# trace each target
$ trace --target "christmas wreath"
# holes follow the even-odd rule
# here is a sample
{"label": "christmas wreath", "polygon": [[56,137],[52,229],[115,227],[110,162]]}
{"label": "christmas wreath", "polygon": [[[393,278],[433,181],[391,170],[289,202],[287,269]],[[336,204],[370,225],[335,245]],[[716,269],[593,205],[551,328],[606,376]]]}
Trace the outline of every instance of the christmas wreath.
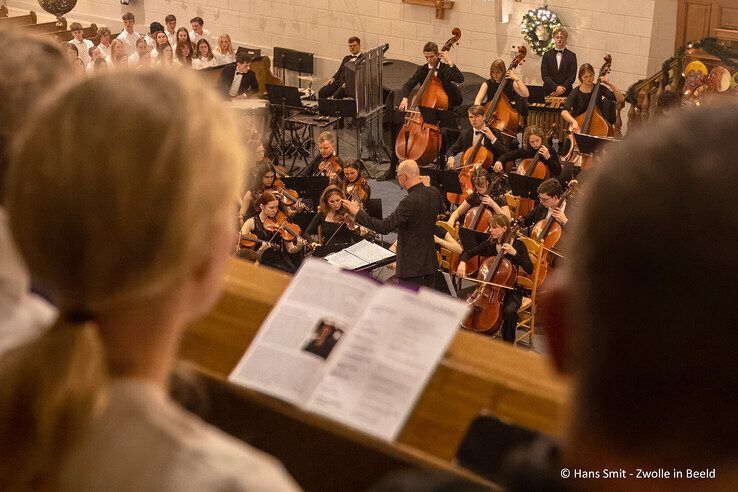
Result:
{"label": "christmas wreath", "polygon": [[557,15],[549,9],[547,5],[546,6],[530,10],[524,15],[521,23],[522,31],[525,40],[538,55],[542,56],[545,52],[554,47],[554,41],[552,37],[552,32],[562,25]]}

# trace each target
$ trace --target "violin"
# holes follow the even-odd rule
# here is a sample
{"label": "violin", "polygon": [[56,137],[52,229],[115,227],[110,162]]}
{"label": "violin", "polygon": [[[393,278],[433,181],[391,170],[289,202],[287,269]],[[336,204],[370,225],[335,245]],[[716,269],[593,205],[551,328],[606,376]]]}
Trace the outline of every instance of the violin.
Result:
{"label": "violin", "polygon": [[[508,77],[503,77],[491,101],[485,104],[485,123],[492,128],[494,128],[507,135],[515,138],[517,134],[519,123],[519,115],[512,107],[511,103],[508,98],[504,93],[504,90],[509,81]],[[517,48],[518,53],[512,61],[508,70],[514,70],[519,64],[523,62],[527,54],[527,48],[522,45]]]}
{"label": "violin", "polygon": [[355,201],[363,204],[368,199],[368,195],[365,189],[366,183],[363,176],[359,176],[353,183],[346,181],[344,183],[344,193],[349,200]]}
{"label": "violin", "polygon": [[507,291],[513,287],[517,279],[517,269],[505,256],[503,245],[512,243],[520,227],[518,222],[513,223],[500,242],[501,247],[496,256],[486,258],[482,263],[477,278],[480,282],[474,291],[466,300],[466,304],[471,307],[471,311],[467,318],[462,323],[462,327],[469,330],[488,333],[492,335],[498,331],[502,325],[502,304]]}
{"label": "violin", "polygon": [[281,186],[273,186],[274,190],[273,190],[278,197],[279,201],[286,206],[292,207],[296,207],[298,210],[301,209],[312,212],[311,208],[299,197],[298,193],[294,190],[288,189]]}
{"label": "violin", "polygon": [[475,169],[480,166],[487,170],[494,160],[494,156],[492,152],[483,145],[484,137],[476,139],[473,145],[463,153],[461,164],[457,169],[461,169],[459,176],[459,180],[462,191],[462,194],[448,193],[446,195],[447,199],[450,203],[458,205],[462,203],[473,190],[473,185],[471,181],[471,177]]}
{"label": "violin", "polygon": [[343,169],[340,163],[338,156],[332,155],[324,159],[318,164],[318,174],[323,175],[330,178],[340,175]]}
{"label": "violin", "polygon": [[301,233],[299,226],[288,221],[286,216],[282,211],[278,211],[274,218],[268,218],[262,222],[265,230],[272,233],[278,233],[284,241],[291,242],[296,242]]}
{"label": "violin", "polygon": [[[601,86],[601,78],[607,75],[611,70],[612,57],[609,54],[604,57],[604,63],[600,69],[599,74],[592,90],[591,95],[586,112],[574,118],[579,126],[579,133],[601,137],[614,137],[614,126],[604,118],[597,104],[598,99]],[[592,165],[592,156],[580,153],[575,139],[571,131],[568,137],[570,141],[570,149],[565,158],[568,161],[578,161],[582,169],[586,169]]]}
{"label": "violin", "polygon": [[267,240],[262,240],[252,233],[246,234],[239,234],[239,246],[245,248],[253,248],[257,244],[265,244],[272,248],[276,249],[280,249],[280,245]]}
{"label": "violin", "polygon": [[[397,157],[401,160],[412,159],[422,166],[430,164],[436,159],[441,146],[441,140],[438,126],[425,124],[419,112],[418,106],[433,108],[447,109],[449,105],[449,99],[443,87],[440,78],[435,74],[441,61],[438,57],[433,66],[429,71],[420,88],[413,98],[405,117],[405,121],[397,136],[395,144],[395,150]],[[453,28],[452,37],[441,47],[441,52],[448,51],[457,43],[461,36],[460,28]]]}
{"label": "violin", "polygon": [[[492,219],[493,213],[490,207],[481,202],[480,205],[472,208],[467,212],[464,218],[464,228],[470,229],[475,231],[484,232],[488,230]],[[492,191],[504,180],[506,176],[500,173],[493,178],[483,196],[491,196]],[[480,260],[480,256],[475,256],[466,261],[467,272],[471,274],[475,273],[479,267]]]}
{"label": "violin", "polygon": [[[542,219],[535,224],[531,232],[531,238],[537,242],[542,244],[542,255],[543,257],[539,271],[538,278],[538,286],[546,278],[549,267],[548,255],[547,252],[553,249],[560,239],[562,231],[562,227],[551,214],[547,219]],[[578,191],[577,181],[571,181],[567,190],[562,196],[555,207],[561,209],[573,195]],[[532,276],[527,276],[532,281]]]}
{"label": "violin", "polygon": [[[550,141],[556,130],[556,124],[554,124],[541,142],[541,146],[536,152],[533,158],[524,159],[519,165],[517,169],[517,173],[528,177],[532,177],[544,180],[550,178],[550,172],[547,166],[541,160],[541,149],[546,142]],[[523,215],[535,207],[535,201],[529,198],[522,198],[521,196],[517,212],[519,215]],[[549,149],[549,153],[554,151]]]}

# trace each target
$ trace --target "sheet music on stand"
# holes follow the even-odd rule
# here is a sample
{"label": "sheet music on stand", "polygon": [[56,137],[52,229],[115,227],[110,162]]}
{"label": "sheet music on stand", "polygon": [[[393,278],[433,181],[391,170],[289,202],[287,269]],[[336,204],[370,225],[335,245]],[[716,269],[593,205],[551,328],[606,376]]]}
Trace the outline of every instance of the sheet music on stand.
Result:
{"label": "sheet music on stand", "polygon": [[396,255],[387,249],[363,239],[362,241],[340,251],[327,255],[324,259],[329,263],[345,269],[354,271],[377,267],[383,264],[388,264],[395,260]]}

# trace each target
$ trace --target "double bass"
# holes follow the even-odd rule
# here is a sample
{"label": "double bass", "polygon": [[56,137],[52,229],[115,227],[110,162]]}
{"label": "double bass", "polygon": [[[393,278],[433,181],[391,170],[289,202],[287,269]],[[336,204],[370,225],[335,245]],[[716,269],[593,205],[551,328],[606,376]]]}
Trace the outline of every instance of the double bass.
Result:
{"label": "double bass", "polygon": [[[504,89],[509,82],[508,78],[503,76],[491,101],[485,103],[485,121],[490,128],[493,128],[511,137],[516,137],[519,125],[519,115],[512,107],[511,103],[508,98],[504,93]],[[514,70],[519,64],[523,62],[527,54],[527,48],[522,45],[518,47],[518,53],[512,61],[508,70]]]}
{"label": "double bass", "polygon": [[[499,330],[503,323],[502,306],[506,292],[513,287],[517,279],[517,269],[505,256],[505,251],[501,247],[496,256],[485,259],[481,266],[477,277],[480,282],[473,293],[466,299],[466,304],[471,307],[471,313],[462,323],[462,327],[473,331],[494,334]],[[512,243],[520,227],[519,223],[513,223],[504,236],[501,245]]]}
{"label": "double bass", "polygon": [[[438,126],[424,123],[418,109],[419,106],[442,109],[446,109],[450,106],[448,96],[443,88],[440,78],[435,74],[441,61],[438,57],[433,66],[429,71],[420,88],[413,98],[407,112],[403,126],[398,133],[395,144],[395,151],[398,158],[402,160],[410,159],[415,161],[421,166],[430,164],[436,159],[441,146],[441,138]],[[460,28],[453,28],[451,37],[441,48],[442,52],[448,51],[457,43],[461,36]]]}
{"label": "double bass", "polygon": [[[600,69],[599,74],[592,90],[587,109],[584,113],[574,118],[579,126],[579,133],[600,137],[614,137],[614,126],[605,119],[597,105],[599,99],[601,84],[601,78],[607,75],[610,71],[612,58],[609,54],[604,57],[604,63]],[[581,154],[571,131],[569,135],[570,145],[570,149],[565,158],[568,161],[578,161],[582,169],[586,169],[592,165],[592,156]]]}

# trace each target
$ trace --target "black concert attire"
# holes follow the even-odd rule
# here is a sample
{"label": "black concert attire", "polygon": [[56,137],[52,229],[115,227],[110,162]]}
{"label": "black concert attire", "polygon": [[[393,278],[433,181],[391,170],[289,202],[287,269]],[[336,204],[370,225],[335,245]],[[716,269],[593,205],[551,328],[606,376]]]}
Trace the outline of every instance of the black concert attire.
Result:
{"label": "black concert attire", "polygon": [[[512,106],[521,116],[525,116],[527,112],[524,107],[523,102],[523,98],[514,90],[514,81],[507,78],[507,83],[502,93],[505,94]],[[490,78],[485,81],[487,85],[487,89],[485,103],[492,101],[497,90],[501,82],[499,83],[494,81],[494,79]]]}
{"label": "black concert attire", "polygon": [[[576,117],[582,114],[586,113],[592,95],[592,91],[585,93],[580,90],[581,85],[572,90],[568,96],[563,108],[569,112],[572,117]],[[604,118],[612,124],[614,124],[616,119],[615,108],[614,104],[616,100],[615,94],[608,88],[605,85],[601,84],[596,104]]]}
{"label": "black concert attire", "polygon": [[[536,150],[525,146],[502,155],[498,159],[502,164],[519,159],[525,159],[532,158],[536,155]],[[557,177],[561,174],[562,168],[558,154],[549,146],[547,146],[550,155],[549,159],[545,159],[541,155],[540,160],[548,169],[552,177]]]}
{"label": "black concert attire", "polygon": [[446,153],[446,158],[462,153],[473,146],[473,137],[475,137],[477,133],[482,135],[484,147],[492,152],[495,158],[496,158],[508,152],[508,148],[503,144],[500,138],[497,138],[493,144],[486,135],[480,131],[476,131],[472,128],[468,128],[462,132],[453,144],[448,149]]}
{"label": "black concert attire", "polygon": [[333,82],[319,89],[318,96],[321,99],[332,97],[335,99],[342,99],[345,95],[345,89],[343,86],[345,82],[345,73],[346,69],[345,64],[351,61],[356,61],[358,55],[349,54],[344,57],[341,62],[336,73],[332,76]]}
{"label": "black concert attire", "polygon": [[548,51],[543,55],[541,63],[541,74],[545,94],[548,95],[554,92],[557,86],[565,87],[565,91],[562,97],[566,96],[572,91],[572,87],[577,75],[578,65],[576,55],[574,52],[566,48],[561,51],[561,56],[560,65],[557,59],[557,54],[560,52],[554,48]]}
{"label": "black concert attire", "polygon": [[230,94],[230,90],[236,76],[241,76],[241,81],[236,95],[241,95],[247,93],[256,93],[259,89],[258,82],[254,71],[249,70],[244,74],[236,73],[236,64],[234,63],[228,65],[222,70],[218,80],[218,84],[221,89],[221,94],[227,98],[233,97]]}
{"label": "black concert attire", "polygon": [[[319,170],[319,165],[323,160],[322,154],[318,153],[308,165],[300,172],[300,176],[306,177],[315,176],[319,176],[323,175]],[[339,164],[342,169],[345,165],[345,163],[340,157],[336,156]]]}
{"label": "black concert attire", "polygon": [[[452,67],[441,61],[438,66],[436,74],[441,81],[442,86],[448,97],[449,101],[448,111],[452,111],[456,107],[463,103],[463,95],[458,85],[456,85],[464,82],[464,76],[455,63]],[[403,86],[401,97],[408,97],[408,107],[411,103],[410,96],[411,91],[418,85],[421,85],[430,71],[430,65],[426,63],[417,68],[415,72]],[[388,171],[388,177],[394,174],[399,161],[395,151],[390,152],[390,167]],[[395,142],[401,126],[400,124],[393,123],[391,126],[391,142]]]}
{"label": "black concert attire", "polygon": [[[522,290],[516,287],[514,290],[508,290],[503,301],[502,310],[503,323],[501,328],[503,340],[513,342],[515,338],[515,330],[518,318],[518,311],[521,305],[523,294]],[[513,266],[519,269],[523,269],[527,274],[532,274],[534,270],[527,248],[522,241],[515,239],[512,244],[517,253],[513,256],[506,253],[505,258],[509,260]],[[462,252],[460,259],[465,262],[471,258],[478,255],[484,258],[497,255],[496,240],[493,243],[488,240],[479,244],[470,250]]]}
{"label": "black concert attire", "polygon": [[310,236],[320,229],[320,233],[321,241],[323,245],[330,239],[330,244],[342,244],[349,245],[354,244],[360,241],[361,237],[357,231],[352,231],[340,223],[326,221],[326,215],[319,211],[313,218],[309,225],[305,229],[302,234],[304,238],[310,240]]}
{"label": "black concert attire", "polygon": [[[470,209],[478,206],[482,204],[482,200],[483,196],[479,193],[475,192],[468,196],[465,200],[470,207]],[[494,202],[500,207],[506,206],[507,204],[504,194],[503,190],[501,189],[497,192],[493,191],[490,195]]]}
{"label": "black concert attire", "polygon": [[[549,209],[539,202],[535,207],[520,218],[520,221],[523,227],[530,228],[527,235],[530,235],[533,226],[540,221],[548,218]],[[569,202],[567,201],[564,212],[570,212]],[[567,226],[560,223],[559,224],[563,230]],[[569,218],[568,213],[566,218]]]}
{"label": "black concert attire", "polygon": [[435,273],[438,267],[438,261],[435,250],[433,237],[437,215],[442,212],[440,192],[435,188],[418,183],[407,190],[408,194],[401,201],[394,212],[384,219],[380,220],[370,216],[362,209],[356,214],[356,221],[380,234],[385,234],[397,230],[397,261],[396,278],[403,281],[433,287]]}
{"label": "black concert attire", "polygon": [[335,346],[340,339],[341,335],[336,333],[336,329],[331,329],[330,334],[325,339],[321,345],[318,345],[318,339],[312,340],[303,350],[314,354],[326,360]]}
{"label": "black concert attire", "polygon": [[[284,241],[278,233],[274,233],[266,231],[258,213],[253,217],[254,223],[254,227],[251,232],[259,239],[272,242],[280,246],[280,249],[270,248],[266,249],[261,253],[260,264],[284,271],[290,274],[294,274],[297,269],[297,267],[286,250]],[[257,249],[262,245],[258,243],[253,247]]]}

